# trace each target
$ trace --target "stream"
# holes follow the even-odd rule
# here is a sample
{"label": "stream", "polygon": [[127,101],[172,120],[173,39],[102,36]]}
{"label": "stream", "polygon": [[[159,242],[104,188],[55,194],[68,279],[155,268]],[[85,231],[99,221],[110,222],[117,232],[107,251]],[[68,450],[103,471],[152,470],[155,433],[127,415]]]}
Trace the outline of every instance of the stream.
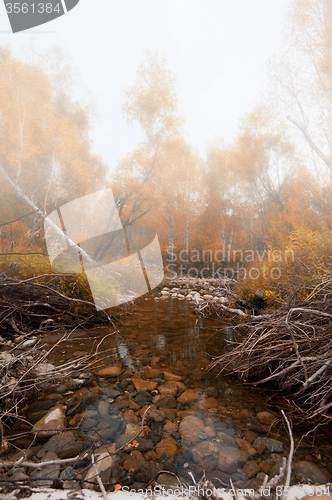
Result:
{"label": "stream", "polygon": [[[289,455],[289,438],[278,409],[269,404],[266,394],[244,387],[236,378],[228,379],[206,371],[209,361],[227,348],[227,341],[232,341],[232,330],[229,324],[215,319],[201,319],[195,315],[193,304],[167,297],[156,301],[153,297],[138,299],[131,314],[122,316],[121,336],[112,335],[110,326],[88,330],[78,329],[50,353],[49,361],[55,365],[92,352],[97,346],[100,351],[107,350],[107,357],[101,354],[100,362],[91,368],[89,377],[83,385],[73,379],[58,384],[53,393],[32,404],[27,411],[27,419],[33,423],[43,418],[52,405],[64,404],[67,412],[67,426],[80,434],[81,449],[93,449],[95,454],[105,452],[112,453],[129,443],[127,450],[121,449],[107,479],[111,489],[118,485],[139,489],[156,482],[174,487],[174,473],[183,481],[190,481],[190,472],[198,481],[203,475],[217,487],[233,484],[239,488],[259,488],[266,474],[273,477],[279,473],[283,458]],[[329,463],[320,461],[315,454],[309,454],[303,447],[296,451],[294,461],[304,465],[304,469],[299,466],[292,475],[292,484],[300,480],[313,482],[313,477],[321,484],[329,478]],[[78,464],[59,473],[61,480],[82,483],[87,471],[87,465]],[[62,337],[60,333],[41,336],[44,351],[50,349]],[[57,452],[56,443],[52,445],[38,444],[34,452],[39,459],[51,450]],[[149,405],[151,408],[145,419],[142,433],[132,441],[141,429],[142,418]],[[294,429],[295,442],[302,436],[300,430]]]}

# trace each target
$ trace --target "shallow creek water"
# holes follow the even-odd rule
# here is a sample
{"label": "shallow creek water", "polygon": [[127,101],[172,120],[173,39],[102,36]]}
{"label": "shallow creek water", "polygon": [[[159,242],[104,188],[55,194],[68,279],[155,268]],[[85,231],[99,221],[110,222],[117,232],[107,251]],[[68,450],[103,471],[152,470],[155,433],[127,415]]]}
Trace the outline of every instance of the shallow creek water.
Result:
{"label": "shallow creek water", "polygon": [[[50,361],[55,363],[88,353],[100,343],[100,350],[109,349],[108,357],[91,370],[93,378],[86,387],[93,396],[77,406],[70,402],[76,393],[65,387],[61,394],[67,407],[67,421],[71,427],[79,426],[86,447],[105,450],[105,444],[112,452],[127,442],[123,435],[132,436],[139,430],[144,409],[151,404],[156,412],[152,420],[147,416],[143,433],[134,441],[137,448],[131,454],[131,461],[123,455],[120,469],[112,476],[114,484],[141,486],[149,483],[159,470],[168,470],[189,481],[189,470],[194,474],[197,480],[206,472],[208,477],[217,486],[230,484],[230,479],[237,487],[258,487],[266,473],[278,474],[281,458],[288,455],[289,441],[282,423],[270,428],[269,419],[281,414],[267,405],[267,397],[240,385],[237,380],[224,379],[206,371],[207,364],[226,347],[226,339],[231,340],[232,330],[228,325],[212,319],[202,320],[195,315],[193,306],[184,301],[170,299],[155,301],[151,298],[137,301],[135,311],[124,319],[124,324],[120,326],[121,338],[110,334],[112,330],[108,328],[98,328],[88,331],[76,330],[70,338],[60,344],[50,357]],[[247,455],[247,460],[236,467],[220,465],[220,449],[226,446],[236,447]],[[157,399],[162,387],[171,377],[166,373],[172,374],[179,383],[177,392],[172,393],[175,404],[168,400],[165,408],[158,406]],[[269,449],[271,442],[258,448],[256,437],[274,439],[283,444],[283,450]],[[97,370],[116,364],[123,368],[118,376],[101,376]],[[156,388],[140,391],[136,386],[138,380],[157,381]],[[46,350],[59,340],[59,335],[50,335],[42,338]],[[200,395],[193,399],[183,400],[181,394],[190,389]],[[183,419],[193,416],[192,427],[184,431]],[[297,454],[296,460],[304,459],[303,451]],[[270,412],[265,416],[258,417],[263,412]],[[160,441],[164,441],[164,448],[160,447]]]}

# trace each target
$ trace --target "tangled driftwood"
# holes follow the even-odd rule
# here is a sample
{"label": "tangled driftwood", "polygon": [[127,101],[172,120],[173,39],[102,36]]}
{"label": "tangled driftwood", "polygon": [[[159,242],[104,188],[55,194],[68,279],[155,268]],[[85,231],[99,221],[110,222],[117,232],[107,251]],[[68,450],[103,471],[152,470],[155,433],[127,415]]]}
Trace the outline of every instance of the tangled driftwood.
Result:
{"label": "tangled driftwood", "polygon": [[208,369],[217,368],[219,373],[228,374],[236,374],[244,381],[257,385],[272,385],[288,398],[294,406],[294,412],[303,420],[318,420],[322,423],[332,420],[332,285],[332,280],[328,279],[319,284],[305,300],[283,305],[279,310],[271,314],[253,317],[249,320],[234,327],[234,339],[228,342],[229,350],[212,361]]}
{"label": "tangled driftwood", "polygon": [[[17,336],[27,336],[40,333],[45,329],[56,328],[60,325],[70,328],[78,324],[88,324],[92,322],[110,322],[117,333],[118,331],[110,316],[104,311],[96,313],[93,303],[75,298],[71,298],[63,294],[56,284],[57,275],[44,275],[22,280],[18,280],[7,277],[5,273],[0,273],[0,322],[2,335]],[[71,275],[60,275],[61,279],[74,277]]]}

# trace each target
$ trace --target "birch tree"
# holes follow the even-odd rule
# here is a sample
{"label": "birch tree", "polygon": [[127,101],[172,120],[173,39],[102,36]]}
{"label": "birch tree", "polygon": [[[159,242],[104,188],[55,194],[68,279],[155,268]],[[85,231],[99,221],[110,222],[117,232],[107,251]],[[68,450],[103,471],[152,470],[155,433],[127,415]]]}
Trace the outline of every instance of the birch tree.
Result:
{"label": "birch tree", "polygon": [[[293,0],[290,9],[284,33],[284,43],[282,52],[271,60],[270,67],[275,86],[274,96],[280,107],[283,119],[289,123],[298,136],[306,144],[306,157],[310,159],[318,169],[323,166],[331,175],[332,171],[332,4],[330,0]],[[299,149],[303,150],[303,143]]]}

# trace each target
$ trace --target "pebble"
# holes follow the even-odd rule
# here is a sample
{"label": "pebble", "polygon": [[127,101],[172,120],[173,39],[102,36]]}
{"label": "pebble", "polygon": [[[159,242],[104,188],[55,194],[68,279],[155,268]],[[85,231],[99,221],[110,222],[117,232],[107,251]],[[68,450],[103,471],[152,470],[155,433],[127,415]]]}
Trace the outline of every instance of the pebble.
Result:
{"label": "pebble", "polygon": [[265,437],[257,437],[253,443],[253,447],[256,449],[261,446],[265,446],[266,450],[270,453],[275,453],[273,452],[281,453],[284,451],[284,447],[282,442],[277,440]]}
{"label": "pebble", "polygon": [[260,472],[260,466],[254,461],[249,461],[244,464],[243,469],[246,475],[250,478],[251,478]]}
{"label": "pebble", "polygon": [[214,427],[212,426],[205,426],[203,430],[203,431],[207,436],[209,438],[214,438],[216,435],[216,431]]}
{"label": "pebble", "polygon": [[165,421],[166,417],[164,412],[160,410],[150,410],[147,415],[147,418],[152,420],[155,422],[161,422]]}
{"label": "pebble", "polygon": [[178,401],[182,403],[185,402],[191,402],[196,400],[202,395],[202,391],[198,390],[189,389],[185,391],[178,397]]}
{"label": "pebble", "polygon": [[124,370],[123,369],[121,365],[115,365],[107,367],[106,367],[99,370],[96,374],[99,377],[108,377],[112,378],[117,377],[122,374]]}
{"label": "pebble", "polygon": [[276,418],[276,416],[275,415],[271,413],[266,411],[262,411],[262,412],[257,413],[256,418],[257,419],[259,423],[263,424],[270,425],[273,423]]}
{"label": "pebble", "polygon": [[300,461],[295,464],[294,470],[295,474],[298,481],[302,483],[306,483],[323,484],[329,483],[331,480],[331,476],[326,472],[321,469],[315,464],[313,462],[305,461]]}
{"label": "pebble", "polygon": [[140,379],[133,378],[133,383],[135,387],[136,390],[151,391],[157,388],[158,384],[157,382],[149,381],[144,380]]}
{"label": "pebble", "polygon": [[236,472],[238,468],[242,468],[248,459],[248,455],[244,452],[236,448],[229,446],[222,448],[219,454],[218,459],[218,465],[219,469],[227,473],[232,473]]}
{"label": "pebble", "polygon": [[163,454],[164,453],[170,456],[171,456],[175,455],[178,449],[176,443],[176,442],[172,437],[168,437],[166,438],[161,440],[157,445],[155,450],[158,458],[160,458]]}
{"label": "pebble", "polygon": [[45,440],[50,437],[60,432],[65,430],[66,424],[66,406],[62,405],[57,405],[50,409],[47,414],[43,417],[33,426],[32,431],[34,433],[36,433],[36,440]]}
{"label": "pebble", "polygon": [[123,468],[128,471],[135,471],[139,469],[142,464],[145,460],[142,454],[139,450],[133,450],[126,459],[123,464]]}
{"label": "pebble", "polygon": [[198,433],[203,432],[204,426],[204,422],[200,419],[194,416],[190,415],[183,418],[179,426],[179,432],[182,439],[195,443],[199,440]]}
{"label": "pebble", "polygon": [[100,401],[98,405],[98,410],[99,414],[104,418],[107,418],[109,414],[111,407],[110,403],[109,403],[105,401]]}

